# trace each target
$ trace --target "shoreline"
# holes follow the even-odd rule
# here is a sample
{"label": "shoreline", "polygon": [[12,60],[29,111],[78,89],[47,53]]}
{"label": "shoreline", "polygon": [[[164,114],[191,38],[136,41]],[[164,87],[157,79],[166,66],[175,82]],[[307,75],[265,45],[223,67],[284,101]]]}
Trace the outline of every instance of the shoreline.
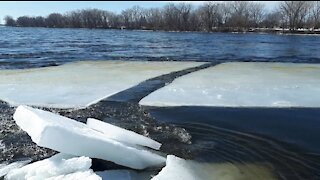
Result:
{"label": "shoreline", "polygon": [[207,34],[214,33],[221,33],[242,34],[252,33],[259,34],[266,34],[287,35],[320,35],[320,29],[317,29],[314,31],[304,29],[302,30],[296,30],[292,31],[287,29],[273,28],[249,28],[249,30],[236,30],[240,28],[226,28],[218,30],[208,31],[180,31],[164,30],[158,29],[160,30],[146,29],[139,29],[119,28],[86,28],[82,27],[78,28],[70,27],[58,27],[54,28],[48,27],[32,27],[14,26],[10,26],[0,25],[0,27],[7,28],[5,27],[14,28],[36,28],[57,29],[79,29],[100,30],[118,30],[131,31],[152,32],[165,32],[186,33],[209,33]]}

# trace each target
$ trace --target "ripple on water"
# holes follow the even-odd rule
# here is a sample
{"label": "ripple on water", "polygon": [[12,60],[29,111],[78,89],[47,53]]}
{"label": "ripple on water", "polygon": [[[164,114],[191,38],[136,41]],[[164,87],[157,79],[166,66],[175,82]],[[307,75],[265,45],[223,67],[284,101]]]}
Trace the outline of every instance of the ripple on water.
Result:
{"label": "ripple on water", "polygon": [[[234,132],[229,130],[216,127],[208,124],[194,123],[178,123],[177,126],[185,128],[192,136],[193,139],[192,150],[197,151],[195,160],[202,162],[209,162],[215,164],[227,164],[232,165],[238,168],[249,166],[253,164],[259,164],[273,172],[278,179],[317,179],[320,175],[320,156],[314,156],[305,154],[301,152],[297,152],[284,144],[272,140],[238,132]],[[252,168],[248,168],[246,172],[255,176],[252,177],[261,177],[258,169]]]}
{"label": "ripple on water", "polygon": [[[261,164],[265,167],[273,172],[278,179],[320,179],[320,155],[309,150],[305,147],[294,144],[289,144],[284,136],[294,133],[292,127],[288,127],[281,137],[274,131],[270,130],[273,136],[258,134],[263,131],[253,122],[268,121],[260,116],[268,117],[268,113],[274,113],[278,115],[273,120],[267,123],[274,124],[269,128],[282,128],[285,118],[289,119],[293,122],[292,118],[298,114],[302,123],[306,123],[306,121],[311,121],[310,117],[302,115],[307,111],[312,117],[318,110],[287,110],[283,109],[276,113],[271,109],[267,110],[241,109],[239,112],[233,109],[222,108],[218,110],[213,108],[209,108],[205,111],[201,111],[202,107],[182,107],[162,108],[148,107],[150,114],[158,120],[167,122],[183,128],[192,135],[192,145],[188,147],[194,156],[193,159],[197,161],[202,162],[217,164],[229,163],[235,165]],[[307,144],[312,140],[307,135],[303,137]],[[255,128],[257,133],[250,133],[250,128]],[[246,117],[255,119],[251,121],[245,121]],[[253,174],[259,174],[256,170],[251,169]],[[241,128],[241,124],[248,128]],[[245,119],[242,113],[246,114]],[[290,117],[287,113],[291,113]],[[258,114],[251,114],[254,112]]]}

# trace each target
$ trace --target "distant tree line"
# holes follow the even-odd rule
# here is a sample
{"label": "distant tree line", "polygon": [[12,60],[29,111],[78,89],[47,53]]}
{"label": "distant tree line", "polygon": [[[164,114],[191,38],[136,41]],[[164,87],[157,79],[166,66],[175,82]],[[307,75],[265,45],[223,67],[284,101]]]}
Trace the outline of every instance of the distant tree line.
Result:
{"label": "distant tree line", "polygon": [[22,16],[15,19],[10,16],[4,18],[6,26],[29,27],[69,28],[80,28],[129,29],[163,30],[168,31],[205,31],[209,32],[218,31],[247,31],[253,28],[286,28],[293,32],[300,28],[316,29],[320,28],[320,1],[283,1],[272,11],[268,12],[263,4],[249,1],[215,2],[208,1],[196,8],[189,3],[180,3],[178,4],[170,3],[161,8],[144,8],[137,6],[124,10],[119,14],[104,10],[92,9],[75,10],[64,14],[56,13],[52,13],[46,17],[38,16],[36,17]]}

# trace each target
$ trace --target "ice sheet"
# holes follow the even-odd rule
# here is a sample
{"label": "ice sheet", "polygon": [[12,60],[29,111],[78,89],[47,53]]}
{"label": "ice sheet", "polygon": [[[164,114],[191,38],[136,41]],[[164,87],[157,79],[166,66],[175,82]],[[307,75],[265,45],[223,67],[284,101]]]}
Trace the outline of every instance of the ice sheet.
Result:
{"label": "ice sheet", "polygon": [[59,152],[80,156],[86,156],[110,161],[125,166],[136,169],[143,169],[149,167],[161,167],[165,162],[165,158],[145,149],[138,149],[127,144],[116,141],[111,139],[102,133],[90,128],[85,124],[53,113],[25,106],[19,106],[16,110],[13,117],[18,126],[23,130],[26,131],[31,138],[37,145],[55,150]]}
{"label": "ice sheet", "polygon": [[59,153],[47,159],[46,159],[32,163],[22,167],[22,168],[12,170],[6,175],[6,179],[11,180],[26,180],[24,179],[42,180],[51,177],[67,174],[80,171],[88,171],[91,166],[91,159],[87,157],[76,157],[72,155],[70,155]]}
{"label": "ice sheet", "polygon": [[132,61],[83,61],[59,66],[20,70],[0,70],[0,99],[9,103],[14,106],[23,105],[30,105],[51,107],[64,108],[84,107],[93,104],[102,99],[121,91],[134,86],[145,80],[161,75],[180,70],[204,64],[199,62],[166,62]]}
{"label": "ice sheet", "polygon": [[117,141],[123,142],[129,144],[144,146],[159,150],[161,146],[161,144],[149,138],[131,131],[121,128],[105,122],[103,122],[99,120],[91,118],[87,118],[87,125],[91,128],[98,131],[103,133],[104,134],[108,137]]}
{"label": "ice sheet", "polygon": [[320,64],[305,64],[283,63],[244,63],[234,62],[232,63],[225,63],[206,69],[195,72],[175,79],[173,83],[154,92],[141,100],[139,104],[151,106],[216,106],[237,107],[241,106],[250,107],[320,107]]}
{"label": "ice sheet", "polygon": [[4,164],[0,164],[0,178],[6,175],[6,174],[12,170],[17,169],[31,162],[31,160],[26,160],[24,161],[19,161],[8,164],[2,163]]}
{"label": "ice sheet", "polygon": [[271,172],[269,169],[261,165],[249,164],[240,164],[218,163],[201,163],[189,160],[185,160],[172,155],[168,155],[166,165],[159,173],[159,174],[153,177],[152,180],[217,180],[256,180],[258,179],[273,180],[277,179]]}

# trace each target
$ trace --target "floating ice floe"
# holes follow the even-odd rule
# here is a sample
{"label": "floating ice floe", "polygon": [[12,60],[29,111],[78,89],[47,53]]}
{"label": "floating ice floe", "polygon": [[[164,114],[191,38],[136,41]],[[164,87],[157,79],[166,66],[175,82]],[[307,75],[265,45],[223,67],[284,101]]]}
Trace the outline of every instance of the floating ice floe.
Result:
{"label": "floating ice floe", "polygon": [[80,108],[88,106],[97,102],[102,99],[134,86],[145,80],[165,74],[204,64],[200,62],[162,62],[140,61],[83,61],[59,66],[18,70],[0,70],[0,99],[7,102],[12,105],[16,106],[21,105],[30,105],[61,108]]}
{"label": "floating ice floe", "polygon": [[31,162],[31,160],[27,160],[23,161],[20,161],[14,162],[10,164],[0,164],[0,178],[4,176],[9,172],[12,170],[17,169]]}
{"label": "floating ice floe", "polygon": [[224,63],[177,78],[171,84],[160,89],[152,93],[140,101],[140,105],[157,106],[216,106],[237,107],[241,106],[248,107],[320,107],[320,64],[272,63],[242,63],[234,62],[232,63]]}
{"label": "floating ice floe", "polygon": [[22,130],[26,131],[31,138],[37,145],[55,150],[59,152],[80,156],[87,156],[92,158],[96,158],[114,162],[114,163],[136,169],[143,169],[149,167],[160,167],[165,164],[165,158],[144,148],[138,149],[125,143],[119,142],[112,139],[102,133],[88,127],[86,124],[78,122],[69,118],[65,117],[49,112],[25,106],[19,106],[16,110],[13,117],[16,123]]}
{"label": "floating ice floe", "polygon": [[166,165],[159,173],[159,174],[153,177],[152,180],[216,180],[214,179],[221,180],[254,180],[258,179],[273,180],[277,179],[271,171],[267,167],[251,164],[244,164],[240,165],[225,163],[203,163],[197,162],[190,160],[185,160],[177,157],[173,155],[168,155],[167,158]]}
{"label": "floating ice floe", "polygon": [[102,121],[91,118],[87,118],[87,125],[91,128],[103,133],[105,135],[110,138],[124,143],[136,145],[144,146],[152,148],[158,150],[160,149],[161,145],[160,143],[154,140],[144,136],[136,133],[132,131],[127,130]]}
{"label": "floating ice floe", "polygon": [[32,163],[22,167],[22,168],[12,170],[6,175],[6,179],[11,180],[20,180],[31,179],[36,180],[36,179],[40,180],[56,176],[72,173],[80,171],[88,171],[91,166],[91,159],[87,157],[76,157],[72,155],[70,155],[59,153],[47,159],[46,159]]}

